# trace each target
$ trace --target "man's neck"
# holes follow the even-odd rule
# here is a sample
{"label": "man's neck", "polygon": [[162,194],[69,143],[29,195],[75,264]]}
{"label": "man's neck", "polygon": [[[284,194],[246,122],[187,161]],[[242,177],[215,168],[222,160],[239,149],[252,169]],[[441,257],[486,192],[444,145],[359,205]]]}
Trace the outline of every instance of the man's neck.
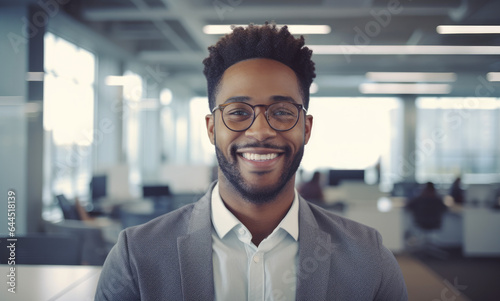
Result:
{"label": "man's neck", "polygon": [[288,182],[282,191],[275,199],[263,204],[257,204],[244,199],[234,188],[231,183],[219,175],[219,189],[221,197],[226,207],[252,234],[252,241],[257,247],[261,241],[271,234],[281,221],[286,215],[291,206],[295,196],[294,183],[294,177]]}

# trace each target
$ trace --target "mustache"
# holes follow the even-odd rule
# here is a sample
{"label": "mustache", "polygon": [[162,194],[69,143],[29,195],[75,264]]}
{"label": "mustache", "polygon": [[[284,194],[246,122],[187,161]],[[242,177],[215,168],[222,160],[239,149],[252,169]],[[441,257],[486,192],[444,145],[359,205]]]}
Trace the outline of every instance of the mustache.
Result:
{"label": "mustache", "polygon": [[231,148],[231,154],[234,158],[236,156],[238,149],[247,148],[264,148],[278,150],[282,151],[287,155],[291,153],[291,148],[288,146],[280,146],[268,143],[259,143],[255,142],[257,143],[253,143],[238,145],[233,145]]}

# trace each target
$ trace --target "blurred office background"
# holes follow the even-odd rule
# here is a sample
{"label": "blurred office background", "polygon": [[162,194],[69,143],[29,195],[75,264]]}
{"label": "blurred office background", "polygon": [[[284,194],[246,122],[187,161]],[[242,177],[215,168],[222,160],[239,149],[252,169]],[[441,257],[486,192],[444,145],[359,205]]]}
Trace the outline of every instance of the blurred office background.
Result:
{"label": "blurred office background", "polygon": [[[209,111],[201,60],[207,56],[207,47],[214,44],[233,24],[264,23],[288,24],[292,34],[305,35],[306,45],[313,50],[317,76],[311,89],[310,114],[314,115],[314,129],[296,180],[298,186],[319,172],[323,198],[312,202],[380,230],[386,246],[397,254],[412,294],[421,293],[432,284],[419,284],[423,275],[434,274],[434,286],[424,300],[439,299],[449,283],[455,283],[455,297],[476,300],[499,300],[500,294],[494,283],[500,274],[500,77],[500,1],[486,0],[407,1],[357,0],[270,1],[230,0],[75,0],[1,1],[0,6],[0,168],[1,212],[7,212],[7,191],[16,191],[16,236],[34,239],[34,246],[48,237],[65,247],[76,244],[62,239],[68,236],[78,237],[78,255],[61,262],[64,252],[52,262],[27,256],[26,263],[101,265],[121,229],[143,222],[197,200],[216,177],[215,152],[207,137],[204,117]],[[433,230],[421,229],[405,205],[419,194],[427,182],[432,182],[448,209]],[[0,214],[0,237],[7,237],[8,214]],[[452,184],[460,176],[461,182],[454,187],[459,196],[451,194]]]}

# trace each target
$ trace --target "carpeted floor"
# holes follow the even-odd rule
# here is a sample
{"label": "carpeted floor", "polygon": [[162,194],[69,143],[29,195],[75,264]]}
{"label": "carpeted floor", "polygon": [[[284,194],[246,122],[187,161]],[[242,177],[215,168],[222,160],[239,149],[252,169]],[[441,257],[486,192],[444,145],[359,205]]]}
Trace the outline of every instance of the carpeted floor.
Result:
{"label": "carpeted floor", "polygon": [[[421,263],[437,274],[441,278],[458,287],[457,291],[465,295],[472,301],[500,301],[500,258],[475,258],[463,257],[459,249],[447,250],[449,255],[447,259],[443,260],[420,254],[412,254],[411,257],[416,261]],[[435,298],[439,300],[445,300],[445,298]],[[452,296],[451,293],[448,297]]]}
{"label": "carpeted floor", "polygon": [[471,301],[468,298],[453,287],[453,280],[450,281],[441,277],[421,262],[408,255],[398,255],[396,257],[401,268],[406,284],[408,293],[409,301],[435,301],[442,300],[465,301]]}

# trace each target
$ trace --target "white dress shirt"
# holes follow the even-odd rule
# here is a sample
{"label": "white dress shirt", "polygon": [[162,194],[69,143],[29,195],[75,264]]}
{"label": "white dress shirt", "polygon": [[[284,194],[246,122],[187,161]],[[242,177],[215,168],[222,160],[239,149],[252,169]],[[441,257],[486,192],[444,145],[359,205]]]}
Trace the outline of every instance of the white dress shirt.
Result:
{"label": "white dress shirt", "polygon": [[258,247],[252,243],[252,236],[248,229],[226,208],[220,196],[218,183],[212,191],[212,210],[211,214],[212,224],[213,269],[214,273],[215,300],[281,300],[295,300],[296,274],[296,267],[298,263],[298,212],[299,206],[297,190],[289,211],[272,233],[260,243]]}

